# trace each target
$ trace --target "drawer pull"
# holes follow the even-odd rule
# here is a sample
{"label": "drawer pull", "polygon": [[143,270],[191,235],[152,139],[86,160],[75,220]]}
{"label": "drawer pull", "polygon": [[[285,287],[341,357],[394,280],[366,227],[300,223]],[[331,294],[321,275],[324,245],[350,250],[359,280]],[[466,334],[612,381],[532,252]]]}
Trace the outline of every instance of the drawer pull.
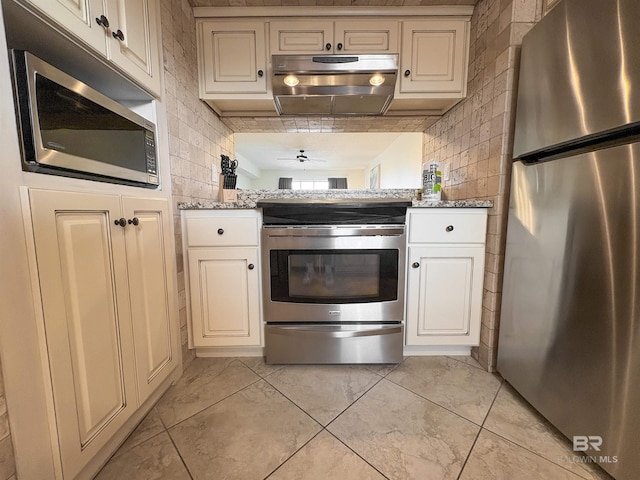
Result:
{"label": "drawer pull", "polygon": [[454,230],[454,226],[452,225],[450,225],[445,228],[445,230],[448,232],[452,232]]}
{"label": "drawer pull", "polygon": [[220,228],[217,231],[218,234],[221,235],[224,233],[224,229]]}
{"label": "drawer pull", "polygon": [[131,225],[138,226],[139,224],[139,219],[137,217],[133,217],[133,218],[128,220],[128,224],[133,224]]}
{"label": "drawer pull", "polygon": [[109,24],[110,26],[108,19],[105,15],[101,15],[101,16],[96,18],[95,20],[98,25],[106,29],[107,28],[109,28]]}
{"label": "drawer pull", "polygon": [[255,268],[254,264],[249,264],[248,267],[249,270],[253,270]]}
{"label": "drawer pull", "polygon": [[412,264],[412,268],[419,268],[420,266],[419,262],[415,262]]}
{"label": "drawer pull", "polygon": [[122,218],[119,219],[116,219],[114,222],[114,224],[123,228],[127,225],[126,219]]}

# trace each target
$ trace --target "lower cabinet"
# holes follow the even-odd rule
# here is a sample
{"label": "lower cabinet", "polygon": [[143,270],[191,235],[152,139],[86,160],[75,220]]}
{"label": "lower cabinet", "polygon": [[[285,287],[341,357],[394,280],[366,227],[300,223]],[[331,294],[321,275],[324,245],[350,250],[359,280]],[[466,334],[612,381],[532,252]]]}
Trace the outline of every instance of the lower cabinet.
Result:
{"label": "lower cabinet", "polygon": [[409,231],[407,281],[406,346],[468,347],[479,345],[482,307],[485,254],[486,220],[486,209],[410,209],[408,223]]}
{"label": "lower cabinet", "polygon": [[51,381],[58,444],[64,478],[74,479],[90,461],[180,362],[175,277],[169,210],[167,200],[108,195],[29,189],[29,202],[46,345],[46,353]]}
{"label": "lower cabinet", "polygon": [[[190,210],[182,212],[186,265],[185,275],[188,280],[189,293],[190,331],[193,346],[197,348],[206,347],[261,347],[263,340],[261,314],[261,284],[258,240],[260,224],[260,213],[255,210]],[[203,354],[205,348],[198,353]]]}

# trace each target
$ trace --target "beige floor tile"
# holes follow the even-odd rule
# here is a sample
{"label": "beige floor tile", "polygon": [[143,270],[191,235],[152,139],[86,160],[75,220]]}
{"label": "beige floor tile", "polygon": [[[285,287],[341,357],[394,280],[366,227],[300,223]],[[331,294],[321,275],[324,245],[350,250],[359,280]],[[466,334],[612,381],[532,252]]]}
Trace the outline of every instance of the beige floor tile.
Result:
{"label": "beige floor tile", "polygon": [[385,480],[383,476],[334,437],[326,431],[322,431],[267,479],[270,480]]}
{"label": "beige floor tile", "polygon": [[195,480],[217,479],[262,480],[321,430],[321,426],[264,381],[261,380],[170,429],[169,432]]}
{"label": "beige floor tile", "polygon": [[484,371],[486,371],[479,362],[472,357],[470,356],[465,356],[462,355],[458,356],[454,356],[448,357],[453,359],[475,367],[480,369]]}
{"label": "beige floor tile", "polygon": [[284,365],[270,365],[265,363],[264,357],[245,357],[237,358],[243,363],[253,371],[260,376],[263,377],[267,376],[281,369]]}
{"label": "beige floor tile", "polygon": [[448,357],[411,357],[386,377],[384,377],[480,425],[485,418],[500,386],[501,381],[497,376]]}
{"label": "beige floor tile", "polygon": [[397,368],[400,364],[368,364],[363,366],[364,367],[383,377],[387,375],[392,371]]}
{"label": "beige floor tile", "polygon": [[119,455],[128,451],[137,445],[165,430],[160,418],[155,408],[153,408],[125,441],[115,454],[115,455]]}
{"label": "beige floor tile", "polygon": [[162,479],[173,480],[190,480],[190,477],[170,439],[165,431],[157,435],[111,459],[94,479],[97,480],[158,480]]}
{"label": "beige floor tile", "polygon": [[510,442],[488,431],[483,429],[463,470],[460,480],[579,480],[580,477],[541,457]]}
{"label": "beige floor tile", "polygon": [[383,379],[326,428],[364,459],[390,479],[443,480],[457,478],[480,427],[388,381]]}
{"label": "beige floor tile", "polygon": [[326,425],[382,378],[363,366],[345,365],[288,365],[266,378],[267,381],[307,413],[323,425]]}
{"label": "beige floor tile", "polygon": [[500,390],[483,427],[509,440],[544,457],[585,478],[590,479],[607,478],[607,474],[597,466],[570,461],[575,455],[572,449],[571,442],[566,438],[519,395],[512,387],[505,383]]}
{"label": "beige floor tile", "polygon": [[238,360],[229,358],[197,358],[192,361],[176,384],[169,388],[157,405],[158,413],[167,427],[174,425],[258,380],[261,378]]}

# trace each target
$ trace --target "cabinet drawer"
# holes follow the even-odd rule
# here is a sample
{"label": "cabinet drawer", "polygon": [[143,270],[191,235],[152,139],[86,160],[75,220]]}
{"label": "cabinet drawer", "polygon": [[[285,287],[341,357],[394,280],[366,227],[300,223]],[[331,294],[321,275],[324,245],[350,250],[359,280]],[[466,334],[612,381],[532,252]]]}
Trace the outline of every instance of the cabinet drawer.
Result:
{"label": "cabinet drawer", "polygon": [[409,243],[485,243],[486,237],[486,228],[487,216],[485,211],[462,211],[458,210],[446,211],[423,211],[409,211]]}
{"label": "cabinet drawer", "polygon": [[214,246],[258,246],[259,226],[257,217],[218,217],[214,218],[196,217],[186,219],[187,246],[191,247]]}

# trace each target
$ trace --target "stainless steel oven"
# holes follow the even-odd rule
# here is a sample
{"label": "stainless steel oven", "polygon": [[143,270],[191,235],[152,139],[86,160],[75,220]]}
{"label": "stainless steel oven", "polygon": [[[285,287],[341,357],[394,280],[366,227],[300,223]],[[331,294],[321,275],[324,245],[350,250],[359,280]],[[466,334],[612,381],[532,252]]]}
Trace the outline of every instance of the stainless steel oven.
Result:
{"label": "stainless steel oven", "polygon": [[404,219],[408,201],[375,200],[307,202],[262,202],[263,214],[262,244],[264,316],[266,323],[266,363],[393,363],[401,361],[403,340],[405,260],[406,241]]}

